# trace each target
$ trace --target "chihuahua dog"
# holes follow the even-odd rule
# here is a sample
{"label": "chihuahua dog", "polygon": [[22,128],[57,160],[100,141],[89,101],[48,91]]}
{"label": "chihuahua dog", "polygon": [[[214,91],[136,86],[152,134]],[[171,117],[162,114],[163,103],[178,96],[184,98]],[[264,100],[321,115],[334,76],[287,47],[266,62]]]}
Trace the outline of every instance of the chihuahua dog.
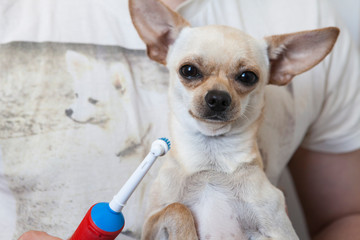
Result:
{"label": "chihuahua dog", "polygon": [[284,85],[288,84],[294,76],[310,69],[326,57],[335,43],[340,30],[334,27],[267,37],[261,40],[257,40],[241,31],[230,27],[215,25],[192,28],[185,19],[157,0],[130,0],[129,6],[133,24],[146,45],[148,55],[151,59],[167,66],[170,75],[169,94],[170,113],[169,120],[173,149],[161,168],[152,188],[147,215],[142,234],[142,239],[265,239],[290,240],[298,238],[287,215],[284,197],[281,191],[272,185],[265,174],[257,142],[257,135],[262,117],[265,98],[264,91],[267,84]]}

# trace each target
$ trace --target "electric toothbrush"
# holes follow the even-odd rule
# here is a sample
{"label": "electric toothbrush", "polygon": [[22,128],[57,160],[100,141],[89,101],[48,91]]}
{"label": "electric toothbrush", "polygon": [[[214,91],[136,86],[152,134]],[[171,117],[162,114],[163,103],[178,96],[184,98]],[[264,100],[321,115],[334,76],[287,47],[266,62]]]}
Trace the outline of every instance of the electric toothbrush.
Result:
{"label": "electric toothbrush", "polygon": [[122,213],[121,212],[126,203],[134,191],[157,158],[157,157],[165,155],[170,149],[170,141],[166,138],[160,138],[153,142],[149,153],[130,177],[120,190],[109,203],[103,202],[94,204],[89,210],[76,230],[70,239],[71,240],[113,240],[119,235],[125,225],[125,221]]}

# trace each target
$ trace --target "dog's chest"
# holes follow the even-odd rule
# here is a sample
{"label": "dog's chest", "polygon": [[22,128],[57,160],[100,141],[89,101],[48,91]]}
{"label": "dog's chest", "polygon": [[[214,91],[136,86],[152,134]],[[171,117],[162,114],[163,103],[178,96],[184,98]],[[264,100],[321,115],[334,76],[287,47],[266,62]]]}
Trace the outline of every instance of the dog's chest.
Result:
{"label": "dog's chest", "polygon": [[234,172],[241,164],[251,162],[256,156],[256,152],[254,152],[251,143],[245,142],[236,137],[208,137],[201,135],[193,135],[185,137],[180,133],[177,137],[181,139],[175,143],[177,147],[177,154],[174,158],[183,165],[188,173],[195,173],[203,171],[212,170],[230,173]]}
{"label": "dog's chest", "polygon": [[234,182],[233,176],[225,173],[207,172],[201,172],[187,179],[187,184],[183,191],[184,195],[184,202],[192,211],[196,220],[200,239],[242,239],[243,234],[240,222],[239,211],[241,203],[241,188],[238,188]]}

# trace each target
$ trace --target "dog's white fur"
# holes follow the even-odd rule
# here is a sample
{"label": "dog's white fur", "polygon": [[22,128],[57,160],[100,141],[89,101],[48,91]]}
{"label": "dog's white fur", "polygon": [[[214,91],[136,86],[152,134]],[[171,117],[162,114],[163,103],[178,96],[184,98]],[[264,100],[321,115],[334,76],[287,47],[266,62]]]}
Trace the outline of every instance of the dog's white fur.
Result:
{"label": "dog's white fur", "polygon": [[[78,52],[68,50],[65,56],[67,70],[72,77],[74,89],[74,101],[65,111],[66,115],[75,122],[82,124],[89,124],[97,127],[102,131],[102,135],[106,135],[105,150],[110,153],[119,156],[127,155],[128,149],[134,150],[143,144],[144,139],[149,133],[150,125],[143,125],[144,129],[141,128],[136,117],[136,110],[129,104],[131,91],[135,89],[128,86],[132,83],[132,78],[129,67],[124,62],[114,62],[108,64],[100,60],[95,59]],[[125,128],[132,129],[131,134],[124,135]]]}
{"label": "dog's white fur", "polygon": [[124,98],[126,79],[131,79],[129,71],[122,63],[118,63],[108,68],[105,64],[90,58],[80,53],[70,50],[66,52],[66,59],[67,69],[74,81],[74,103],[67,109],[68,117],[77,122],[82,123],[97,123],[109,121],[110,116],[116,114],[122,107],[122,102],[121,98]]}
{"label": "dog's white fur", "polygon": [[[167,66],[170,74],[169,101],[171,110],[170,119],[170,129],[173,146],[169,159],[165,161],[154,184],[150,198],[148,217],[143,229],[143,239],[256,239],[298,239],[285,210],[285,203],[283,193],[271,184],[265,174],[257,144],[257,134],[261,121],[264,103],[264,89],[267,84],[285,85],[296,75],[308,70],[319,62],[330,52],[338,34],[338,29],[333,28],[269,37],[261,40],[257,40],[236,29],[224,26],[210,26],[190,28],[184,19],[157,0],[130,0],[130,10],[134,25],[147,46],[149,57]],[[215,120],[209,117],[209,110],[205,96],[212,90],[226,92],[231,98],[231,103],[226,112]],[[238,75],[247,71],[254,72],[258,77],[258,82],[249,86],[235,79]],[[187,65],[196,66],[201,73],[201,77],[189,80],[181,74],[181,68]]]}

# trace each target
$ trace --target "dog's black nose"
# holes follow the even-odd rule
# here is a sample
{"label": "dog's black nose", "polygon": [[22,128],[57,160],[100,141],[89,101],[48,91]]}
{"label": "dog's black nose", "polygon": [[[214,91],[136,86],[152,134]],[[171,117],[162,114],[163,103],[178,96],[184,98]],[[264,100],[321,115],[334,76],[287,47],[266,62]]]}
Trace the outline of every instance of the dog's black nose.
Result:
{"label": "dog's black nose", "polygon": [[71,117],[72,113],[73,115],[73,110],[71,109],[66,109],[65,112],[66,116]]}
{"label": "dog's black nose", "polygon": [[210,109],[216,112],[222,112],[224,111],[230,106],[231,102],[231,98],[229,94],[227,92],[223,91],[216,90],[212,90],[207,93],[205,97],[205,100],[207,104]]}

